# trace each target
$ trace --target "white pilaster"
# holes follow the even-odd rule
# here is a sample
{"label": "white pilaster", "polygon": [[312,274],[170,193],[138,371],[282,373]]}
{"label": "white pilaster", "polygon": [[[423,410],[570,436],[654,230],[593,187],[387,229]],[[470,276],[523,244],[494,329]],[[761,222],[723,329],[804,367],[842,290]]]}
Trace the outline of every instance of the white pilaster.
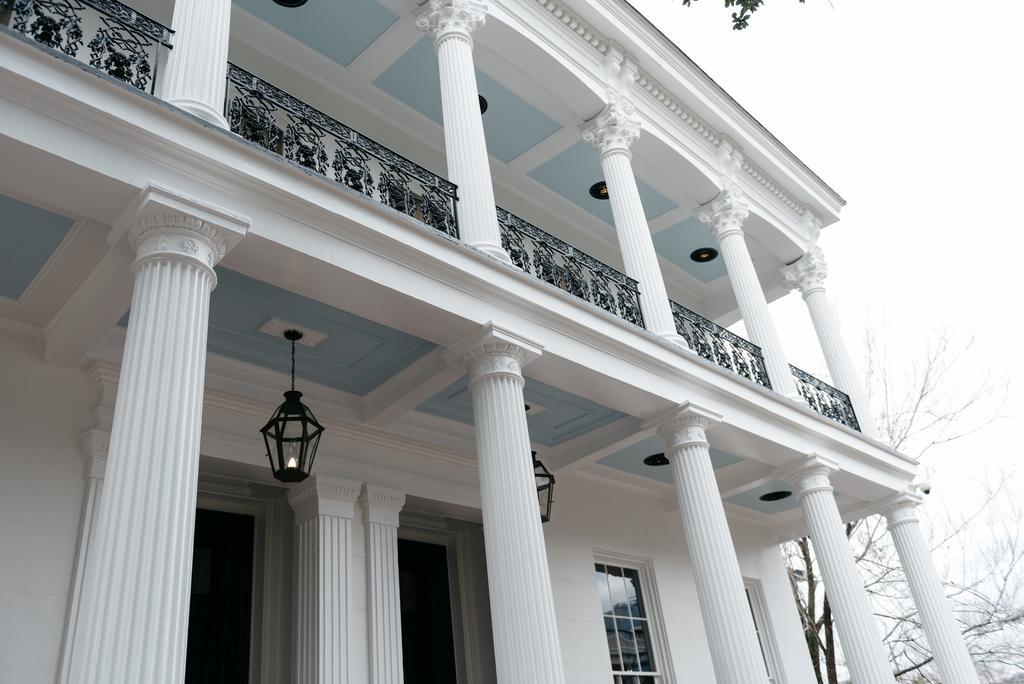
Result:
{"label": "white pilaster", "polygon": [[768,679],[744,585],[713,469],[705,429],[720,421],[722,416],[686,403],[660,424],[657,431],[665,443],[665,454],[672,466],[676,493],[685,533],[685,539],[691,563],[717,681],[726,684],[765,684]]}
{"label": "white pilaster", "polygon": [[295,512],[295,572],[295,626],[293,638],[293,681],[297,684],[348,684],[350,651],[349,646],[352,563],[352,522],[362,483],[316,474],[291,490],[287,498]]}
{"label": "white pilaster", "polygon": [[399,587],[398,538],[399,514],[405,502],[405,495],[399,491],[367,483],[364,490],[362,502],[366,517],[366,548],[368,597],[370,684],[401,684],[404,680]]}
{"label": "white pilaster", "polygon": [[840,641],[853,682],[860,684],[880,684],[894,681],[894,673],[885,653],[882,640],[869,598],[856,565],[830,482],[830,474],[837,469],[836,464],[817,456],[813,456],[781,476],[794,486],[803,511],[826,592],[836,620]]}
{"label": "white pilaster", "polygon": [[893,540],[928,642],[942,681],[952,684],[978,684],[979,678],[942,586],[940,578],[934,567],[929,549],[920,527],[918,512],[922,498],[917,493],[905,492],[893,499],[885,509],[888,528]]}
{"label": "white pilaster", "polygon": [[541,347],[489,323],[484,329],[450,348],[445,357],[468,370],[480,475],[481,503],[498,684],[521,684],[525,682],[564,683],[564,677],[548,562],[541,524],[524,404],[522,366],[540,355]]}
{"label": "white pilaster", "polygon": [[699,220],[707,225],[715,236],[745,327],[753,342],[762,348],[767,372],[773,388],[777,392],[791,398],[800,398],[780,339],[769,311],[767,302],[751,258],[741,225],[749,214],[748,205],[737,186],[727,182],[726,188],[711,202],[700,207],[698,213]]}
{"label": "white pilaster", "polygon": [[86,486],[83,501],[75,570],[69,600],[61,658],[61,667],[58,681],[62,684],[68,681],[73,649],[78,638],[77,633],[81,602],[81,595],[87,559],[93,542],[93,537],[99,504],[102,496],[103,484],[110,438],[109,433],[92,427],[82,435],[82,447],[86,462]]}
{"label": "white pilaster", "polygon": [[113,684],[141,682],[180,684],[184,673],[209,302],[216,278],[213,268],[227,250],[244,235],[249,221],[162,188],[149,185],[117,224],[126,231],[136,257],[133,265],[134,289],[111,432],[103,495],[99,502],[92,547],[87,557],[80,613],[72,652],[69,681],[82,684],[100,682]]}
{"label": "white pilaster", "polygon": [[225,97],[231,10],[231,0],[175,0],[171,27],[174,32],[162,81],[163,99],[195,115],[223,128],[229,127],[223,115]]}
{"label": "white pilaster", "polygon": [[505,262],[511,262],[507,252],[503,249],[497,217],[487,148],[481,115],[473,57],[473,32],[485,23],[488,3],[481,0],[430,0],[416,19],[417,27],[433,34],[438,60],[446,155],[449,179],[458,186],[457,215],[461,240]]}
{"label": "white pilaster", "polygon": [[792,288],[798,288],[807,307],[833,381],[837,387],[849,396],[861,430],[873,438],[878,436],[877,427],[868,404],[861,379],[857,372],[844,341],[839,323],[825,291],[824,282],[827,275],[827,265],[820,247],[814,246],[801,258],[781,270],[784,282]]}
{"label": "white pilaster", "polygon": [[641,306],[646,329],[685,347],[687,343],[677,334],[664,280],[631,165],[631,145],[640,136],[641,122],[633,104],[626,98],[615,93],[608,93],[609,101],[603,111],[581,127],[582,137],[598,151],[626,275],[638,281]]}

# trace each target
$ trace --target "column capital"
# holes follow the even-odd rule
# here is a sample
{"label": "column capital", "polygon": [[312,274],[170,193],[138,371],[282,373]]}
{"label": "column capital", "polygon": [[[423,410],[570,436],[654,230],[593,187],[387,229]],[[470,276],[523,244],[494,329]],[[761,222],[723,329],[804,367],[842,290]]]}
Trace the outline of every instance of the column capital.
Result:
{"label": "column capital", "polygon": [[355,505],[361,494],[362,483],[326,475],[315,475],[288,491],[288,500],[295,513],[295,524],[320,515],[350,519],[354,517]]}
{"label": "column capital", "polygon": [[366,482],[360,501],[366,514],[367,523],[385,524],[397,528],[399,524],[399,514],[405,503],[406,495],[399,490],[372,484]]}
{"label": "column capital", "polygon": [[816,290],[823,289],[825,280],[827,276],[827,264],[823,252],[818,246],[814,245],[800,258],[780,270],[783,281],[789,288],[798,288],[801,294],[805,296]]}
{"label": "column capital", "polygon": [[416,25],[419,29],[433,34],[435,45],[450,37],[460,38],[472,44],[472,33],[485,23],[489,3],[483,0],[429,0],[419,12],[416,18]]}
{"label": "column capital", "polygon": [[888,527],[891,529],[903,524],[919,522],[918,508],[923,502],[923,497],[916,488],[910,488],[896,494],[883,503],[882,511],[886,518]]}
{"label": "column capital", "polygon": [[608,102],[600,113],[580,126],[582,138],[596,148],[602,157],[613,152],[623,152],[630,155],[630,146],[639,136],[642,126],[642,122],[631,100],[621,94],[610,92],[608,98]]}
{"label": "column capital", "polygon": [[645,427],[654,427],[657,433],[663,440],[666,446],[666,454],[675,449],[692,444],[707,444],[706,429],[715,424],[721,422],[722,418],[720,414],[688,402],[685,402],[645,424]]}
{"label": "column capital", "polygon": [[736,184],[729,182],[718,195],[709,202],[698,207],[697,212],[698,220],[707,225],[718,241],[725,236],[731,233],[741,233],[743,223],[749,215],[749,205],[740,188]]}
{"label": "column capital", "polygon": [[466,368],[470,378],[471,387],[477,380],[490,375],[511,375],[522,381],[521,368],[542,354],[542,346],[503,328],[498,327],[492,322],[488,322],[481,329],[453,345],[442,355],[449,364]]}
{"label": "column capital", "polygon": [[224,209],[188,196],[173,189],[151,183],[146,185],[116,221],[108,239],[113,245],[126,239],[136,257],[133,269],[146,260],[158,258],[189,260],[213,274],[213,268],[246,234],[251,220]]}
{"label": "column capital", "polygon": [[96,428],[90,428],[81,435],[81,447],[87,466],[87,477],[100,480],[104,480],[110,441],[110,433]]}
{"label": "column capital", "polygon": [[788,482],[794,486],[798,499],[802,499],[805,495],[817,491],[833,491],[830,481],[831,475],[839,470],[838,464],[831,459],[817,454],[813,454],[802,461],[780,470],[777,477]]}

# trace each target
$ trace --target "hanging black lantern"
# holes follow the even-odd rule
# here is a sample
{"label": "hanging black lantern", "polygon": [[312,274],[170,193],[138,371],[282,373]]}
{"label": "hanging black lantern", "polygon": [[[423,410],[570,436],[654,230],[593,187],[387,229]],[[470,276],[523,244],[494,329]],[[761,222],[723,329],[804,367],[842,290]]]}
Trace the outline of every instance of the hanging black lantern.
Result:
{"label": "hanging black lantern", "polygon": [[540,509],[542,523],[550,522],[553,499],[553,491],[555,483],[555,479],[552,473],[545,467],[541,461],[537,459],[537,451],[531,451],[537,489],[538,501]]}
{"label": "hanging black lantern", "polygon": [[283,336],[291,342],[291,390],[284,392],[285,402],[279,406],[274,415],[261,430],[266,444],[267,454],[275,478],[284,482],[300,482],[309,476],[320,440],[324,429],[317,421],[308,407],[301,402],[301,392],[295,390],[295,342],[302,338],[302,332],[297,330],[286,330]]}

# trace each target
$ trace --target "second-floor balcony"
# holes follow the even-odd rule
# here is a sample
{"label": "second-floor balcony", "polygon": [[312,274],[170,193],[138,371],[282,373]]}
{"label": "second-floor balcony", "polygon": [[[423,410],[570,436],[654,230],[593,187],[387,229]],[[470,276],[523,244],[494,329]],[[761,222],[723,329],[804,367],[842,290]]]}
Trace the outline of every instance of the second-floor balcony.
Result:
{"label": "second-floor balcony", "polygon": [[[323,178],[372,202],[382,204],[456,240],[460,238],[458,219],[459,190],[454,183],[244,68],[229,63],[223,110],[230,132],[314,176]],[[173,34],[169,28],[115,0],[0,0],[0,23],[65,58],[73,59],[108,77],[150,94],[156,94],[160,66],[173,46]],[[641,307],[641,286],[637,281],[580,248],[509,211],[496,206],[502,244],[514,267],[636,327],[644,328],[645,314]],[[675,301],[670,304],[677,332],[697,356],[765,389],[772,389],[761,348]],[[792,371],[798,391],[810,408],[822,415],[855,430],[861,429],[849,395],[793,366]]]}

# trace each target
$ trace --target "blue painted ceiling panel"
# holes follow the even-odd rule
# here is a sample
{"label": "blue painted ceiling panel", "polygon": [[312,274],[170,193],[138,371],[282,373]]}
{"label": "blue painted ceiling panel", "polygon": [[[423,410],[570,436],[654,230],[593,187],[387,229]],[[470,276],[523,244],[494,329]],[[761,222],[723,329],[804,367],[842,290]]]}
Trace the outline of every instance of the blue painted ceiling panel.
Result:
{"label": "blue painted ceiling panel", "polygon": [[278,318],[327,334],[327,339],[314,348],[296,345],[296,376],[358,395],[364,395],[412,363],[434,347],[430,342],[226,269],[218,268],[218,283],[211,300],[208,350],[217,353],[285,373],[289,372],[289,344],[284,340],[259,332],[259,328],[270,318]]}
{"label": "blue painted ceiling panel", "polygon": [[0,195],[0,244],[5,245],[0,255],[0,297],[16,300],[21,297],[71,229],[74,220],[5,196]]}
{"label": "blue painted ceiling panel", "polygon": [[690,217],[652,236],[657,254],[672,262],[704,283],[708,283],[726,274],[723,258],[720,256],[710,262],[698,263],[689,258],[694,250],[705,247],[717,248],[716,242],[709,229],[695,217]]}
{"label": "blue painted ceiling panel", "polygon": [[[589,193],[589,189],[594,183],[603,180],[603,175],[595,149],[589,144],[581,141],[552,158],[529,173],[531,177],[574,203],[590,212],[610,225],[614,224],[609,200],[594,199]],[[650,220],[676,207],[673,202],[638,178],[637,183],[647,220]]]}
{"label": "blue painted ceiling panel", "polygon": [[[532,443],[547,446],[556,446],[621,418],[624,414],[591,401],[545,384],[528,377],[524,391],[526,403],[544,408],[527,418]],[[466,424],[473,424],[473,415],[471,399],[468,389],[468,378],[464,377],[419,407],[421,411]]]}
{"label": "blue painted ceiling panel", "polygon": [[395,13],[373,0],[310,0],[303,6],[296,8],[286,8],[270,0],[233,0],[236,4],[339,64],[347,66],[379,37],[398,17]]}
{"label": "blue painted ceiling panel", "polygon": [[[662,466],[648,466],[643,463],[643,459],[653,454],[664,452],[664,443],[658,436],[652,436],[601,459],[600,463],[634,475],[645,477],[669,484],[673,483],[672,467],[668,465]],[[718,469],[741,461],[737,457],[711,447],[711,457],[713,468]]]}
{"label": "blue painted ceiling panel", "polygon": [[[508,162],[559,130],[561,125],[516,95],[492,78],[478,70],[476,74],[479,92],[489,103],[483,122],[489,153],[501,161]],[[427,35],[374,80],[374,85],[443,126],[443,120],[437,61],[431,38]]]}

